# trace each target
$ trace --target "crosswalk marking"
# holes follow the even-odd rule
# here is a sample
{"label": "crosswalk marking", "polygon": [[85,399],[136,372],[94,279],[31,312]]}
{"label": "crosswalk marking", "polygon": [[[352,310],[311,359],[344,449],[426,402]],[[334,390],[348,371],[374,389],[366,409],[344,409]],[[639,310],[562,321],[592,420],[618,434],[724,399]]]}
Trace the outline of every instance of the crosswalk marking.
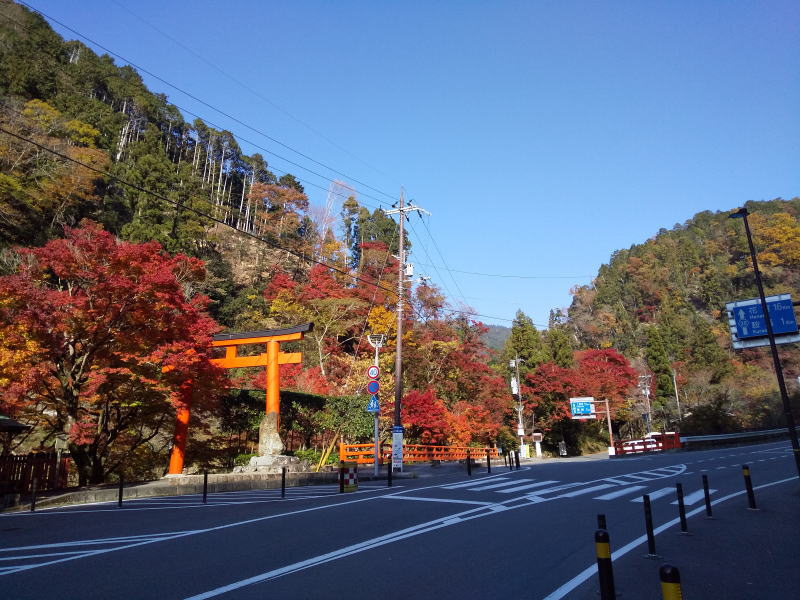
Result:
{"label": "crosswalk marking", "polygon": [[[675,492],[675,488],[671,487],[665,487],[653,492],[649,494],[650,499],[654,500]],[[631,500],[633,502],[643,502],[643,497],[639,497]]]}
{"label": "crosswalk marking", "polygon": [[[468,488],[467,487],[468,491],[480,491],[513,485],[519,483],[519,481],[525,481],[523,480],[518,480],[516,481],[508,481],[486,485],[476,487]],[[558,483],[555,481],[548,481],[538,485],[553,483]],[[532,481],[531,479],[527,481]]]}
{"label": "crosswalk marking", "polygon": [[593,499],[598,500],[610,500],[615,499],[621,496],[633,493],[640,490],[645,489],[646,486],[630,486],[628,487],[593,498]]}
{"label": "crosswalk marking", "polygon": [[[463,482],[461,483],[442,486],[443,488],[448,489],[456,489],[464,487],[468,487],[477,483],[474,481],[469,481],[467,482]],[[505,481],[508,479],[504,477],[502,478],[495,478],[491,481]],[[516,481],[513,481],[509,483],[516,483]]]}
{"label": "crosswalk marking", "polygon": [[614,487],[614,484],[602,484],[594,486],[587,488],[585,488],[570,492],[559,495],[557,498],[569,498],[596,491],[603,489],[606,489],[610,487]]}
{"label": "crosswalk marking", "polygon": [[[685,496],[684,497],[684,504],[689,506],[699,502],[700,500],[704,499],[704,491],[701,489]],[[713,489],[709,489],[709,494],[714,494],[717,490]],[[671,502],[671,504],[675,505],[679,504],[677,500]]]}
{"label": "crosswalk marking", "polygon": [[[501,490],[497,490],[497,493],[507,494],[522,490],[526,490],[554,483],[559,483],[556,481],[545,481],[543,482],[533,483],[514,487]],[[579,486],[582,483],[571,483],[569,484],[565,484],[553,488],[549,488],[545,490],[540,490],[535,493],[538,494]]]}

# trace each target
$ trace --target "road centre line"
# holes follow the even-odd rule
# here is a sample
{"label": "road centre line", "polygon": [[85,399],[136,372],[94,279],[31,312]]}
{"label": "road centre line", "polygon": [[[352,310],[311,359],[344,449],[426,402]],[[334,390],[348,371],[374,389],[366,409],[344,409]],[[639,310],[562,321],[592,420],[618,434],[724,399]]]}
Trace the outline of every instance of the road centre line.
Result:
{"label": "road centre line", "polygon": [[[597,564],[592,564],[549,594],[542,600],[560,600],[565,597],[597,572]],[[612,553],[612,561],[620,558],[642,544],[648,539],[646,534],[635,539]],[[745,494],[746,490],[741,490],[716,499],[711,505],[717,505],[731,499]],[[798,476],[794,476],[753,487],[756,489],[761,489],[796,480]],[[675,518],[654,529],[653,534],[659,534],[680,522],[680,518]],[[686,514],[687,518],[705,511],[705,506],[701,506],[690,511]]]}

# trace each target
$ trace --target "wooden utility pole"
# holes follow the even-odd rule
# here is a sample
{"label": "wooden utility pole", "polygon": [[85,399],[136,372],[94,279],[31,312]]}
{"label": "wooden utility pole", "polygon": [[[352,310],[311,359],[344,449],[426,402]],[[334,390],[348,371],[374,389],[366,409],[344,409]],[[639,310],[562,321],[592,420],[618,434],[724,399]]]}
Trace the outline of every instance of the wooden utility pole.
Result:
{"label": "wooden utility pole", "polygon": [[405,272],[406,264],[404,223],[407,212],[430,213],[410,202],[407,207],[404,203],[404,191],[401,189],[397,208],[387,211],[387,215],[398,214],[399,224],[398,284],[396,351],[395,364],[395,386],[394,425],[392,431],[392,463],[388,468],[402,470],[402,453],[403,433],[401,418],[401,406],[403,390],[402,369],[403,304],[405,288]]}

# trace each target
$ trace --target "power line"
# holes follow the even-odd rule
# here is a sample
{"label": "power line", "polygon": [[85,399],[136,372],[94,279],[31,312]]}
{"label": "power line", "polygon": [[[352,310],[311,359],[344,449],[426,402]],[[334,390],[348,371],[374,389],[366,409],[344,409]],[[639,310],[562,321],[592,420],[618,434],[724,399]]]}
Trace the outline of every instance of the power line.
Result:
{"label": "power line", "polygon": [[[531,279],[575,279],[592,278],[597,275],[525,275],[503,274],[497,274],[477,272],[468,271],[453,269],[442,267],[442,269],[458,273],[470,275],[479,276],[502,278]],[[431,265],[423,263],[417,263],[423,266],[427,266],[435,268],[435,265]]]}
{"label": "power line", "polygon": [[364,187],[370,189],[391,199],[396,200],[394,196],[363,182],[321,162],[288,145],[258,129],[240,120],[234,116],[222,110],[150,71],[140,66],[103,45],[86,36],[69,26],[21,0],[18,2],[46,18],[130,65],[138,70],[147,74],[166,85],[222,115],[279,145],[318,165],[323,167]]}
{"label": "power line", "polygon": [[158,27],[116,0],[112,0],[112,2],[149,27],[219,73],[290,118],[341,151],[373,170],[387,177],[392,177],[340,145],[321,132],[273,101],[239,79],[232,75],[179,40],[173,37]]}

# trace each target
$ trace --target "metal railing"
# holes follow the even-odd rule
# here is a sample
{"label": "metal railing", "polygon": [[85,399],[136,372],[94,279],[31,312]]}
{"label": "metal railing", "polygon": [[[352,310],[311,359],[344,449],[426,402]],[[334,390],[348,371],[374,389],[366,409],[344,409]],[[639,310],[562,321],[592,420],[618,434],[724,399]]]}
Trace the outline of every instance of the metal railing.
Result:
{"label": "metal railing", "polygon": [[[403,463],[438,461],[447,461],[466,460],[468,451],[471,458],[478,460],[485,458],[488,452],[490,458],[499,458],[498,448],[456,446],[403,445]],[[374,444],[340,444],[340,461],[352,461],[362,464],[373,464],[374,458]],[[391,460],[392,453],[391,444],[381,444],[380,455],[381,463]]]}

